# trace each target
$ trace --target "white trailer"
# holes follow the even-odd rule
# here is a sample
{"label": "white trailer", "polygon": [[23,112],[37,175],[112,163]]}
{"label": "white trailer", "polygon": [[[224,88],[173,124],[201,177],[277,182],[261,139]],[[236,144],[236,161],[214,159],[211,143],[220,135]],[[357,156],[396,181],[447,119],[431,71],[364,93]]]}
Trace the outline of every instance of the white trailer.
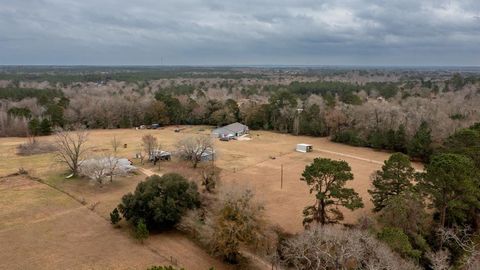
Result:
{"label": "white trailer", "polygon": [[297,144],[296,149],[296,151],[304,153],[311,152],[312,150],[313,149],[311,144],[307,144],[301,143],[302,144]]}

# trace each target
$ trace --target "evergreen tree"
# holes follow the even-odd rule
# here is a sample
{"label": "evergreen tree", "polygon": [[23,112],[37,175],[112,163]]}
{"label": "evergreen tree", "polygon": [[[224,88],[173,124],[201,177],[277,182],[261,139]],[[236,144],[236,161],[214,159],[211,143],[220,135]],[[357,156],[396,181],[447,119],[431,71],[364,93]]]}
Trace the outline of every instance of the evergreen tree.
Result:
{"label": "evergreen tree", "polygon": [[388,150],[394,150],[396,142],[396,131],[393,129],[389,129],[385,134],[385,146],[384,148]]}
{"label": "evergreen tree", "polygon": [[398,152],[407,153],[407,143],[405,127],[403,124],[401,124],[398,129],[395,133],[395,138],[393,148],[394,151]]}
{"label": "evergreen tree", "polygon": [[430,156],[432,153],[431,142],[432,144],[431,131],[427,123],[424,120],[410,142],[408,146],[408,154],[412,157],[419,158],[424,161],[428,161]]}
{"label": "evergreen tree", "polygon": [[404,233],[402,229],[398,228],[388,227],[384,227],[380,233],[378,234],[378,238],[383,241],[387,243],[393,250],[397,252],[403,257],[411,257],[417,260],[421,257],[421,251],[414,249],[411,244],[408,236]]}
{"label": "evergreen tree", "polygon": [[52,132],[52,127],[50,121],[46,118],[44,118],[41,122],[39,127],[39,131],[40,135],[50,135]]}
{"label": "evergreen tree", "polygon": [[350,167],[346,161],[335,161],[330,159],[320,158],[315,158],[312,164],[306,166],[302,176],[301,180],[306,182],[310,187],[310,193],[316,192],[316,200],[315,205],[306,207],[303,212],[305,218],[303,222],[305,226],[314,221],[318,222],[322,225],[330,223],[336,223],[343,219],[343,215],[337,207],[341,206],[351,210],[364,207],[360,196],[352,189],[344,187],[347,181],[353,180],[353,175]]}
{"label": "evergreen tree", "polygon": [[377,128],[370,133],[367,140],[370,146],[375,149],[384,149],[387,143],[387,140],[385,134],[381,130]]}
{"label": "evergreen tree", "polygon": [[326,135],[327,132],[323,117],[322,117],[320,112],[320,108],[317,104],[313,104],[305,109],[300,115],[299,134],[302,134],[314,136],[321,136]]}
{"label": "evergreen tree", "polygon": [[121,219],[119,212],[117,208],[115,208],[110,214],[110,220],[112,225],[116,225]]}
{"label": "evergreen tree", "polygon": [[56,104],[50,104],[47,108],[46,114],[50,116],[51,122],[53,126],[58,126],[63,127],[65,123],[64,114],[64,109],[63,107]]}
{"label": "evergreen tree", "polygon": [[30,134],[35,136],[40,135],[41,131],[40,130],[40,123],[38,119],[36,118],[34,118],[29,121],[28,126]]}
{"label": "evergreen tree", "polygon": [[134,193],[129,193],[123,196],[121,203],[118,205],[118,209],[126,220],[136,224],[141,220],[150,228],[157,229],[169,229],[178,223],[187,210],[192,209],[198,206],[200,202],[196,184],[189,181],[179,174],[171,173],[162,176],[154,175],[150,176],[144,181],[139,183],[136,188]]}
{"label": "evergreen tree", "polygon": [[477,124],[465,129],[462,129],[456,132],[447,138],[442,148],[442,152],[445,152],[459,154],[466,156],[472,159],[475,163],[476,167],[480,168],[480,129]]}
{"label": "evergreen tree", "polygon": [[382,169],[375,172],[372,177],[374,189],[367,191],[371,194],[375,212],[380,211],[385,207],[389,199],[392,197],[400,194],[411,187],[415,172],[410,162],[409,157],[401,153],[393,153],[388,160],[384,162]]}
{"label": "evergreen tree", "polygon": [[[404,192],[389,199],[385,207],[382,209],[377,217],[380,224],[386,227],[393,227],[402,229],[411,239],[415,239],[416,242],[424,242],[422,235],[426,234],[431,226],[430,221],[430,215],[427,213],[424,199],[420,193],[413,190],[409,190]],[[423,243],[415,243],[420,246]]]}
{"label": "evergreen tree", "polygon": [[472,160],[467,157],[456,154],[440,154],[433,157],[430,163],[426,167],[426,171],[419,179],[419,187],[421,191],[428,195],[431,201],[431,206],[433,206],[440,215],[440,226],[445,227],[449,223],[464,223],[470,218],[469,214],[472,210],[478,210],[480,207],[480,190],[478,174]]}

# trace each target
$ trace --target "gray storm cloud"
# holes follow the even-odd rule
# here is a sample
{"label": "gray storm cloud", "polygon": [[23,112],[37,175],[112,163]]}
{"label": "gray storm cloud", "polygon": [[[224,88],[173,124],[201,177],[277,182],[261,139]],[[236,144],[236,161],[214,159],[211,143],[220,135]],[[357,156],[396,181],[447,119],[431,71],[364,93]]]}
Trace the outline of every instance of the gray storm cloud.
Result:
{"label": "gray storm cloud", "polygon": [[145,0],[130,1],[118,0],[88,0],[78,1],[56,0],[24,0],[20,1],[0,0],[0,64],[51,64],[156,65],[160,64],[213,65],[260,65],[264,64],[305,65],[480,65],[480,1],[472,0],[415,0],[394,0],[296,1],[276,0],[217,1]]}

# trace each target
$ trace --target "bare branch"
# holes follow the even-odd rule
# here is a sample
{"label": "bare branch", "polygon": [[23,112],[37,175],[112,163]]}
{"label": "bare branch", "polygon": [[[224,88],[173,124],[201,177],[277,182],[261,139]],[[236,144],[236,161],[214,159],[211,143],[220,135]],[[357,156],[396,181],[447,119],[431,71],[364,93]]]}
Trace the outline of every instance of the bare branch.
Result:
{"label": "bare branch", "polygon": [[190,137],[186,138],[178,142],[177,146],[181,156],[186,160],[191,161],[194,168],[196,168],[198,164],[202,159],[203,155],[209,152],[213,154],[214,150],[213,149],[213,143],[210,137],[206,136],[202,136],[198,135],[200,136]]}
{"label": "bare branch", "polygon": [[79,166],[84,156],[88,149],[85,145],[88,139],[88,133],[83,130],[70,131],[58,130],[55,134],[55,140],[56,150],[55,157],[58,162],[66,164],[74,176],[78,175]]}

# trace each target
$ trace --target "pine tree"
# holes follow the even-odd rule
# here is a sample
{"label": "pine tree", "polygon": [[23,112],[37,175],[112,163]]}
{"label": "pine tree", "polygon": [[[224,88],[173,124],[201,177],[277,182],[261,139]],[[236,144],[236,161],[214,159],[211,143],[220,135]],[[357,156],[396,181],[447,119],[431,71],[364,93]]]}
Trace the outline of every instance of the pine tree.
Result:
{"label": "pine tree", "polygon": [[410,142],[408,146],[408,154],[412,157],[419,158],[424,161],[428,161],[430,156],[432,153],[431,145],[432,141],[431,135],[431,131],[427,124],[424,120]]}
{"label": "pine tree", "polygon": [[407,143],[405,127],[403,124],[401,124],[398,129],[395,133],[395,140],[393,148],[394,151],[399,152],[406,153],[407,151]]}
{"label": "pine tree", "polygon": [[346,161],[335,161],[330,159],[320,158],[315,158],[312,164],[306,166],[302,176],[301,180],[306,182],[310,187],[310,193],[316,192],[316,200],[315,205],[306,207],[303,212],[305,218],[303,222],[305,226],[314,221],[318,222],[322,225],[330,223],[336,223],[343,219],[343,215],[337,207],[341,206],[351,210],[364,207],[360,196],[352,189],[344,187],[347,181],[353,180],[353,175],[350,167]]}
{"label": "pine tree", "polygon": [[480,208],[480,184],[478,178],[478,174],[472,160],[464,156],[456,154],[440,154],[433,157],[430,163],[426,167],[426,172],[419,179],[419,187],[421,191],[428,195],[431,201],[431,205],[440,215],[439,225],[443,227],[448,223],[462,223],[467,221],[471,217],[469,214],[472,209],[475,210]]}
{"label": "pine tree", "polygon": [[52,129],[50,121],[46,118],[44,118],[41,122],[39,128],[41,136],[42,135],[50,135],[52,133]]}
{"label": "pine tree", "polygon": [[30,133],[30,134],[35,136],[40,135],[40,123],[37,118],[33,118],[33,119],[29,121],[28,126]]}
{"label": "pine tree", "polygon": [[401,153],[393,153],[388,160],[384,162],[382,169],[375,172],[372,177],[374,189],[367,191],[371,194],[375,212],[379,211],[384,208],[391,197],[401,194],[404,191],[412,186],[415,171],[410,162],[409,157]]}

